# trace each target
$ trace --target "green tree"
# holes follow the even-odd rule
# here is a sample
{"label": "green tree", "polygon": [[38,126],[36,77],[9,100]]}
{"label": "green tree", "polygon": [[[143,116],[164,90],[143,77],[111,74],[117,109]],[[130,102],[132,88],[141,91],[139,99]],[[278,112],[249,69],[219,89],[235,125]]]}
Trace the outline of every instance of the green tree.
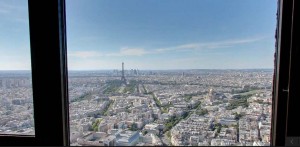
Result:
{"label": "green tree", "polygon": [[94,131],[98,131],[99,124],[101,123],[102,119],[96,119],[92,124],[92,130]]}
{"label": "green tree", "polygon": [[206,109],[199,109],[201,110],[197,110],[196,113],[198,115],[203,115],[208,114],[208,110]]}
{"label": "green tree", "polygon": [[145,130],[141,133],[143,133],[143,135],[145,135],[149,132]]}
{"label": "green tree", "polygon": [[132,123],[129,129],[129,130],[133,131],[137,131],[138,130],[137,125],[136,123]]}

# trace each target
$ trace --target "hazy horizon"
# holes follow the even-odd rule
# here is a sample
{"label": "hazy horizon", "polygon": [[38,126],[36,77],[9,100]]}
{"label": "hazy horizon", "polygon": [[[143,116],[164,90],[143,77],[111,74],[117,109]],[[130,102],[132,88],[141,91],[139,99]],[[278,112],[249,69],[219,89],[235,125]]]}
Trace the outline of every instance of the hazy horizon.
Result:
{"label": "hazy horizon", "polygon": [[[134,69],[142,71],[151,71],[149,70],[156,71],[160,71],[177,70],[272,70],[275,68],[251,68],[231,69],[230,68],[226,69],[143,69],[131,68]],[[122,70],[121,68],[119,69],[98,69],[82,70],[67,70],[70,71],[109,71],[118,70]],[[31,72],[31,70],[3,70],[0,69],[0,72],[13,72],[15,71],[20,72],[22,71],[27,72]],[[125,71],[128,70],[132,70],[130,69],[124,69]]]}

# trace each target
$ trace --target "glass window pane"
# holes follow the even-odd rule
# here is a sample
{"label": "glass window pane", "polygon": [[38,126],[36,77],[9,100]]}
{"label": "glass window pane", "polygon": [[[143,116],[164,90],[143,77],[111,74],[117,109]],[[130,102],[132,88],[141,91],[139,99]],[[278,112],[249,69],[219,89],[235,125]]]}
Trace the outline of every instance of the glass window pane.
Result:
{"label": "glass window pane", "polygon": [[28,10],[27,0],[0,0],[0,7],[0,56],[0,134],[11,134],[34,135],[34,128],[33,105],[32,90],[31,69],[30,50],[29,33]]}
{"label": "glass window pane", "polygon": [[202,0],[193,0],[185,1],[181,0],[147,1],[133,0],[129,1],[117,0],[113,1],[107,0],[66,0],[68,54],[71,145],[178,145],[182,146],[253,145],[270,145],[270,138],[273,70],[277,2],[265,0],[226,0],[222,1]]}

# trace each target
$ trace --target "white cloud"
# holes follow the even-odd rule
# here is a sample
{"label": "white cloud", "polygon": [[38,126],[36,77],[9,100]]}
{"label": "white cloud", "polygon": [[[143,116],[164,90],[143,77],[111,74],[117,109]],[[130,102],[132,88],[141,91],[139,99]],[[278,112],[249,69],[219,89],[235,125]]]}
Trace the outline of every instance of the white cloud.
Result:
{"label": "white cloud", "polygon": [[71,70],[89,70],[106,69],[117,69],[121,67],[121,61],[115,61],[114,59],[110,60],[94,59],[87,59],[83,60],[69,60],[68,63],[68,69]]}
{"label": "white cloud", "polygon": [[99,52],[95,51],[73,51],[75,52],[71,52],[67,54],[71,57],[85,58],[98,57],[103,55]]}
{"label": "white cloud", "polygon": [[21,4],[20,5],[18,1],[14,1],[13,0],[9,1],[6,1],[9,3],[0,3],[0,9],[1,7],[0,11],[1,10],[0,12],[8,13],[10,12],[12,13],[16,11],[22,11],[26,10],[27,6]]}
{"label": "white cloud", "polygon": [[259,38],[241,39],[230,40],[220,41],[212,42],[196,43],[184,44],[172,47],[166,48],[156,49],[156,52],[161,53],[161,52],[172,51],[176,51],[193,50],[209,49],[224,48],[231,47],[236,45],[249,43],[259,41],[263,39],[263,37],[257,37]]}
{"label": "white cloud", "polygon": [[0,70],[30,70],[31,68],[31,61],[29,49],[23,48],[16,48],[6,47],[4,44],[0,45],[0,50],[1,54],[0,55]]}
{"label": "white cloud", "polygon": [[199,45],[201,44],[197,44],[191,43],[193,44],[186,44],[180,45],[176,47],[173,48],[175,49],[194,49],[199,48]]}
{"label": "white cloud", "polygon": [[140,48],[121,48],[120,53],[121,55],[126,56],[141,56],[146,54],[148,53],[144,50],[146,49]]}
{"label": "white cloud", "polygon": [[111,57],[115,56],[119,57],[117,56],[142,56],[148,54],[149,54],[151,53],[142,48],[122,48],[118,51],[120,52],[109,53],[104,55],[105,56]]}
{"label": "white cloud", "polygon": [[72,57],[85,58],[98,57],[102,56],[111,57],[132,56],[141,56],[149,54],[156,54],[168,52],[173,51],[181,51],[198,50],[209,49],[226,48],[231,47],[237,45],[249,43],[259,41],[263,39],[262,37],[257,37],[259,38],[241,39],[229,40],[212,42],[196,43],[184,44],[176,46],[164,48],[153,49],[149,51],[143,48],[131,48],[125,47],[121,48],[118,52],[114,52],[108,53],[103,54],[98,51],[76,51],[68,54]]}
{"label": "white cloud", "polygon": [[[0,16],[3,18],[1,19],[5,18],[11,21],[14,21],[24,23],[28,23],[28,8],[23,2],[21,3],[18,1],[11,0],[9,1],[4,1],[0,3]],[[27,2],[26,3],[27,5]]]}
{"label": "white cloud", "polygon": [[129,56],[141,56],[149,53],[150,52],[146,52],[146,50],[142,48],[122,48],[118,51],[120,52],[115,52],[104,54],[103,54],[98,51],[76,51],[68,53],[68,54],[70,57],[85,58],[99,57],[104,56],[110,57]]}
{"label": "white cloud", "polygon": [[18,59],[20,60],[4,60],[6,61],[1,60],[0,65],[0,70],[29,70],[31,69],[31,65],[30,60],[22,60]]}

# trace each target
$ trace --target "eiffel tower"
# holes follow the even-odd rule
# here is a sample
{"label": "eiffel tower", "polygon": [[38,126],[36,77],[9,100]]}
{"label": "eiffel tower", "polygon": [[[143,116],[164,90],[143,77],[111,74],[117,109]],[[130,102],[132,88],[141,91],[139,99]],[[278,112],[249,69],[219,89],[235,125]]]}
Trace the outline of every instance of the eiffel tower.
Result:
{"label": "eiffel tower", "polygon": [[122,62],[122,73],[121,80],[123,84],[126,84],[126,81],[124,73],[124,62]]}

